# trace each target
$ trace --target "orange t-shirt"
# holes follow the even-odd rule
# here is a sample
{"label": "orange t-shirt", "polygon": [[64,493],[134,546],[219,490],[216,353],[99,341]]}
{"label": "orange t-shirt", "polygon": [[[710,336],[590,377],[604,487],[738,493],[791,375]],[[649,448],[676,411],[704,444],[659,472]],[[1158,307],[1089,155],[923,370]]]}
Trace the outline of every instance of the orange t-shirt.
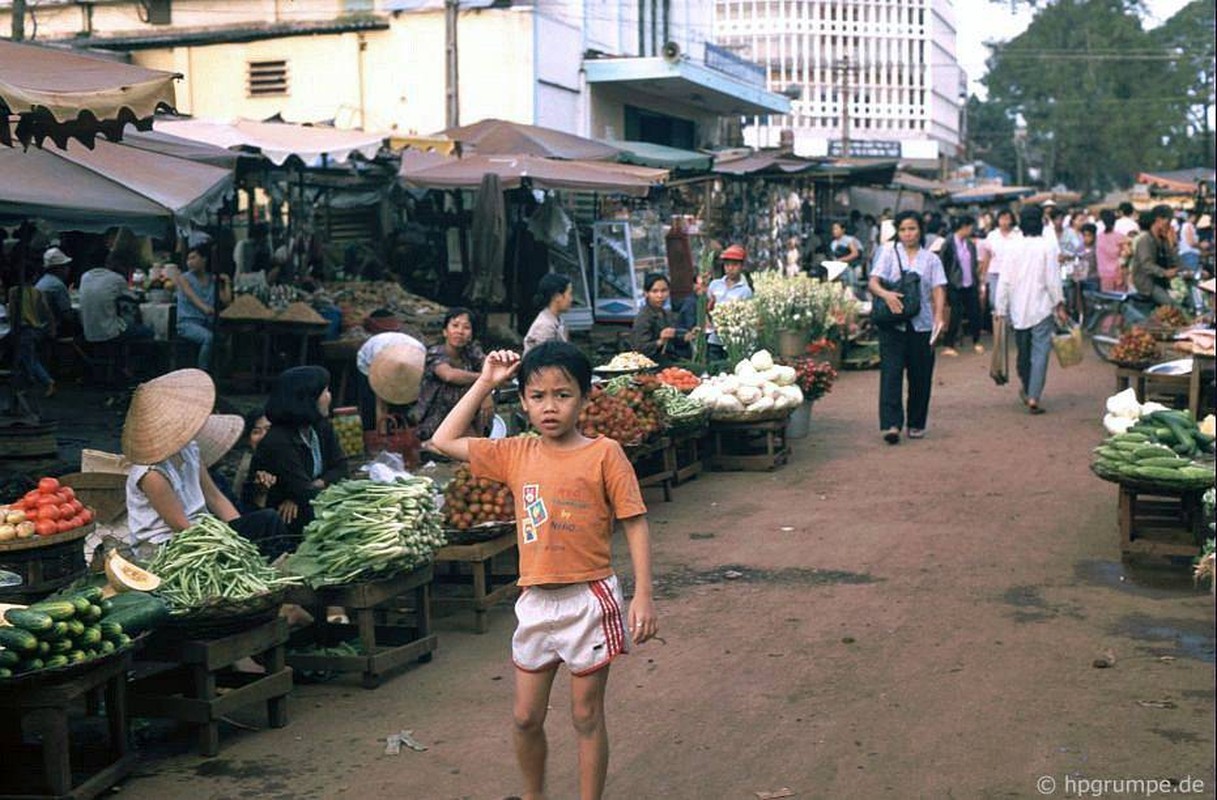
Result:
{"label": "orange t-shirt", "polygon": [[612,575],[610,544],[614,521],[647,513],[635,472],[618,442],[601,436],[583,446],[568,451],[549,446],[540,437],[519,437],[497,440],[476,439],[468,443],[472,475],[506,484],[514,495],[518,531],[520,585],[567,584],[598,580]]}

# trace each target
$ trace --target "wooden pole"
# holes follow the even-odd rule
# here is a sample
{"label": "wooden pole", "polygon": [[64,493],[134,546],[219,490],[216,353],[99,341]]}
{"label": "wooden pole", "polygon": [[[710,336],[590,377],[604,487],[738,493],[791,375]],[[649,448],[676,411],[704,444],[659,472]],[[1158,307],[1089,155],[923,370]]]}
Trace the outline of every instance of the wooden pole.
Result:
{"label": "wooden pole", "polygon": [[457,25],[459,13],[459,0],[445,0],[446,95],[446,127],[451,128],[459,126],[459,79]]}
{"label": "wooden pole", "polygon": [[11,40],[17,42],[23,41],[25,37],[24,30],[24,19],[26,12],[26,0],[12,0],[11,19]]}

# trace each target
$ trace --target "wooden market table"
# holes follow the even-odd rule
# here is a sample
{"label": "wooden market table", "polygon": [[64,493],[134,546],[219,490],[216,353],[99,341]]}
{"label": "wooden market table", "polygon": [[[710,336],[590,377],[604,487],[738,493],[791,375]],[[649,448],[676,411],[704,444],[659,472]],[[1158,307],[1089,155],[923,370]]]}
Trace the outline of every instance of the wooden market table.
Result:
{"label": "wooden market table", "polygon": [[[290,652],[286,659],[293,668],[301,670],[362,673],[362,685],[369,690],[378,687],[385,674],[411,661],[429,662],[437,646],[437,638],[431,631],[431,588],[433,569],[429,563],[410,572],[372,581],[319,588],[293,587],[288,594],[288,600],[310,609],[315,622],[293,639],[293,644],[311,643],[328,646],[358,635],[360,655],[331,655],[319,653]],[[326,607],[341,606],[355,623],[331,623],[326,618]],[[404,624],[398,618],[403,616],[401,604],[408,597],[412,599],[412,624]]]}
{"label": "wooden market table", "polygon": [[678,486],[694,478],[702,472],[704,466],[703,457],[708,430],[707,426],[703,425],[698,427],[673,431],[669,434],[672,444],[675,457],[675,467],[673,477],[673,484]]}
{"label": "wooden market table", "polygon": [[[450,572],[438,572],[435,580],[437,584],[459,584],[472,583],[472,597],[465,597],[436,599],[436,603],[445,603],[473,609],[475,617],[475,631],[480,634],[488,630],[487,614],[494,605],[518,594],[518,571],[517,534],[513,527],[494,538],[486,541],[469,544],[450,544],[437,551],[435,555],[436,566],[445,565]],[[509,574],[496,574],[493,565],[495,557],[503,559],[510,553],[516,566]],[[469,564],[470,575],[460,574],[461,564]]]}
{"label": "wooden market table", "polygon": [[[213,757],[219,752],[219,721],[236,710],[266,702],[269,727],[280,728],[287,724],[287,696],[293,687],[292,670],[285,665],[285,648],[289,637],[286,619],[277,616],[232,633],[205,638],[171,627],[160,629],[151,636],[138,661],[131,689],[132,713],[136,716],[171,718],[197,726],[200,754]],[[266,671],[262,674],[237,672],[231,669],[236,662],[250,657],[261,657]]]}
{"label": "wooden market table", "polygon": [[85,538],[95,530],[95,522],[52,536],[13,540],[0,543],[0,568],[20,575],[24,583],[10,588],[0,588],[0,602],[31,603],[41,599],[66,586],[84,575],[87,569],[84,557]]}
{"label": "wooden market table", "polygon": [[710,459],[711,467],[716,470],[755,471],[770,471],[786,463],[792,451],[786,433],[788,414],[779,418],[757,421],[729,421],[711,420],[709,430],[712,441]]}
{"label": "wooden market table", "polygon": [[1117,513],[1121,555],[1126,559],[1136,556],[1163,557],[1173,559],[1192,559],[1200,553],[1207,528],[1204,522],[1202,495],[1204,488],[1169,487],[1142,480],[1125,478],[1092,464],[1091,470],[1099,477],[1118,486],[1118,500]]}
{"label": "wooden market table", "polygon": [[659,486],[662,490],[665,503],[671,501],[671,493],[676,469],[674,449],[670,438],[664,436],[643,443],[639,445],[625,448],[626,453],[635,470],[640,488]]}
{"label": "wooden market table", "polygon": [[[106,792],[130,773],[136,759],[129,745],[130,723],[127,706],[127,673],[131,666],[131,653],[129,649],[88,665],[67,671],[61,679],[47,674],[45,682],[31,675],[0,683],[0,798],[30,800],[51,799],[89,800]],[[98,692],[104,696],[107,742],[100,750],[73,742],[70,714]],[[23,725],[40,734],[41,744],[24,744]],[[98,760],[91,771],[85,760]],[[78,756],[74,769],[73,756]]]}

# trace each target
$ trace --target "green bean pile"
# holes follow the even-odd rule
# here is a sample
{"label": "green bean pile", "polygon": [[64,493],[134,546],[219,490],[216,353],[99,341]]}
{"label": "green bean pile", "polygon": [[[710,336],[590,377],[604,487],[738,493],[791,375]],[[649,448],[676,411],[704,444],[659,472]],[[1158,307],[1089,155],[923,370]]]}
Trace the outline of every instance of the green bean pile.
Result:
{"label": "green bean pile", "polygon": [[211,515],[204,515],[195,524],[176,534],[161,548],[148,566],[148,570],[162,579],[156,593],[164,599],[172,611],[183,612],[201,607],[209,601],[220,599],[239,601],[263,594],[281,585],[299,583],[298,579],[284,575],[272,568],[253,544],[224,523]]}
{"label": "green bean pile", "polygon": [[442,528],[442,517],[437,508],[435,486],[429,478],[410,478],[388,483],[378,483],[368,480],[345,481],[328,487],[313,500],[315,519],[304,529],[304,541],[288,562],[288,569],[314,586],[344,584],[382,574],[408,571],[430,560],[435,550],[447,543]]}

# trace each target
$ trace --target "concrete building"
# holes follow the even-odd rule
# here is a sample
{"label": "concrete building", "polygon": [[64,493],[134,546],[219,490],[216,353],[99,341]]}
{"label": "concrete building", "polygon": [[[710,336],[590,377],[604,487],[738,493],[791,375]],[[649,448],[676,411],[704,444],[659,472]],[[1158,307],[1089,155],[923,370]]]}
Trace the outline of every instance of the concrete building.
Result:
{"label": "concrete building", "polygon": [[956,59],[956,35],[953,0],[716,0],[715,37],[718,44],[765,68],[767,86],[775,92],[797,87],[801,93],[788,114],[756,118],[745,130],[746,141],[756,147],[778,147],[782,129],[793,130],[795,153],[810,156],[839,155],[899,157],[922,167],[941,166],[961,156],[961,127],[966,78]]}
{"label": "concrete building", "polygon": [[[405,134],[429,134],[445,128],[445,15],[441,0],[38,0],[25,22],[27,39],[118,52],[139,65],[179,72],[186,76],[178,87],[179,111],[200,117],[265,119],[277,114],[292,122],[334,121],[338,126]],[[714,0],[619,2],[607,0],[461,0],[457,26],[460,123],[492,117],[545,126],[595,138],[634,139],[687,148],[724,144],[724,119],[788,112],[789,100],[767,89],[763,70],[709,43]],[[12,0],[0,0],[0,31],[9,31]]]}

